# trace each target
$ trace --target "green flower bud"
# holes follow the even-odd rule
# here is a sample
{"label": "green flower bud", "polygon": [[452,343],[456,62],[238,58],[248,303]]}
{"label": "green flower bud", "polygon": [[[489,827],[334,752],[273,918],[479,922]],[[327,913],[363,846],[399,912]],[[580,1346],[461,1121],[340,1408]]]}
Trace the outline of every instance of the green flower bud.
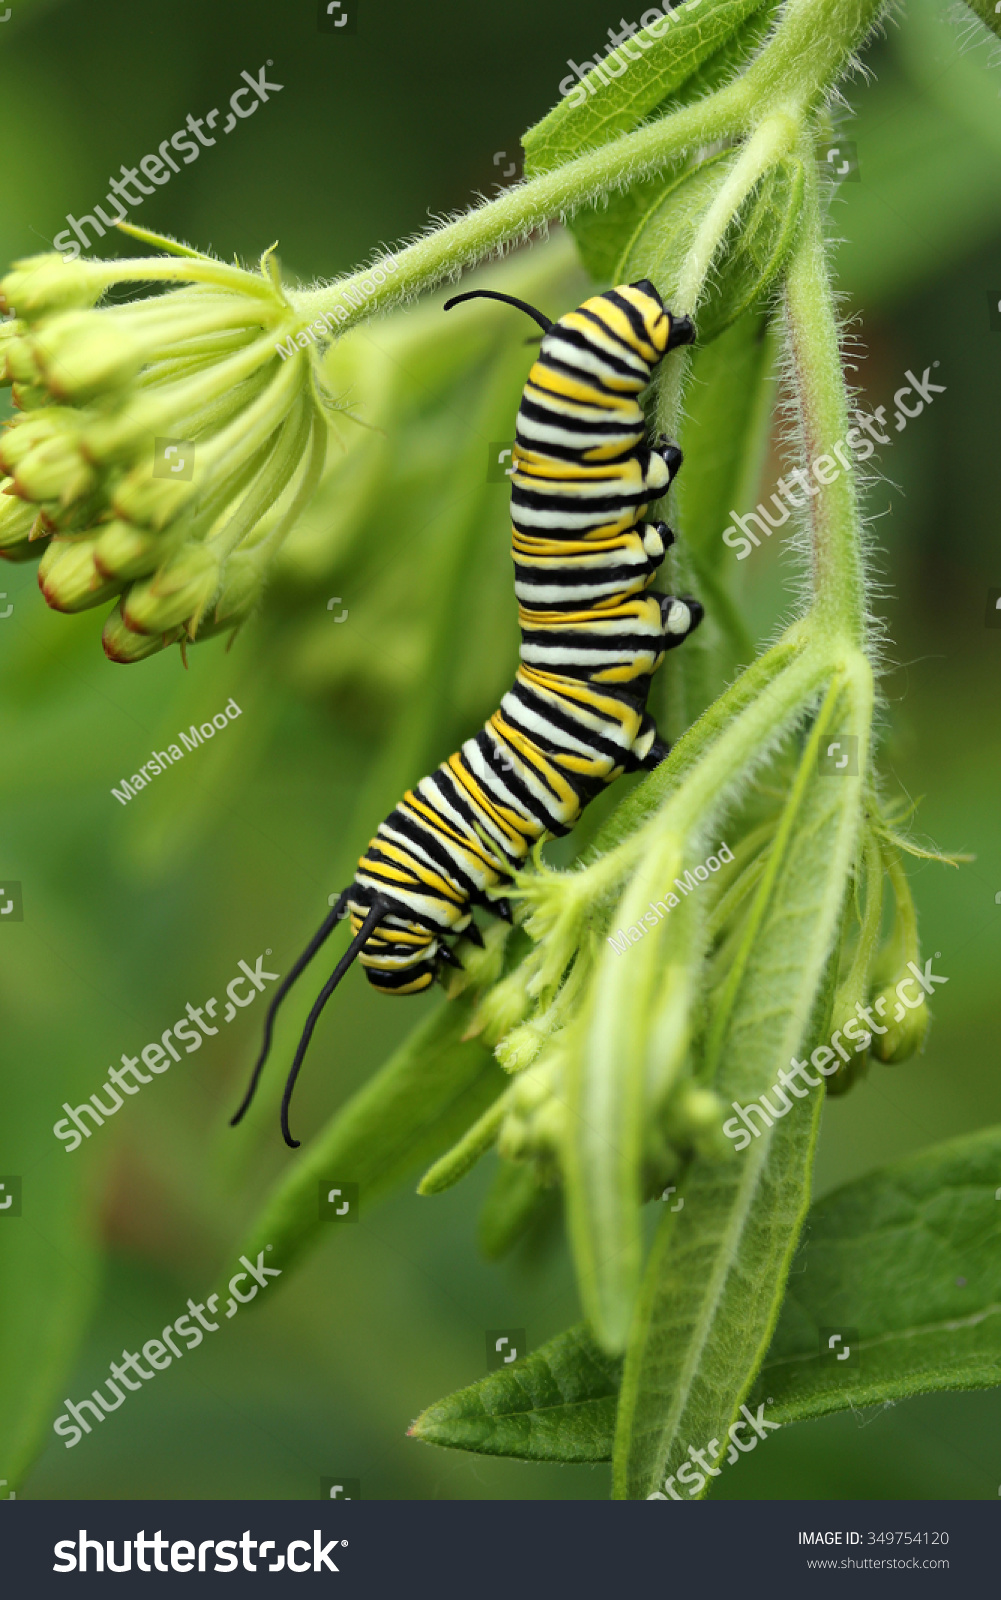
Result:
{"label": "green flower bud", "polygon": [[13,381],[11,388],[12,401],[21,413],[34,412],[49,405],[50,395],[45,385]]}
{"label": "green flower bud", "polygon": [[3,345],[4,371],[8,380],[24,383],[37,384],[42,381],[42,375],[29,340],[22,336],[12,335]]}
{"label": "green flower bud", "polygon": [[38,580],[46,601],[51,608],[63,612],[78,612],[102,603],[118,592],[120,583],[103,579],[94,562],[94,541],[88,538],[72,540],[53,538],[39,565]]}
{"label": "green flower bud", "polygon": [[709,1159],[721,1159],[731,1152],[732,1147],[721,1130],[726,1107],[715,1091],[688,1082],[681,1086],[671,1103],[668,1120],[671,1133],[684,1146],[691,1145],[701,1155]]}
{"label": "green flower bud", "polygon": [[112,494],[112,507],[118,517],[156,531],[161,530],[177,517],[197,493],[194,480],[173,482],[152,476],[152,465],[148,462],[135,466],[118,485]]}
{"label": "green flower bud", "polygon": [[536,1060],[545,1043],[545,1036],[529,1024],[515,1028],[499,1041],[495,1048],[495,1055],[506,1071],[513,1073],[522,1072]]}
{"label": "green flower bud", "polygon": [[34,450],[56,438],[65,438],[74,428],[74,413],[68,408],[50,406],[27,417],[14,418],[0,439],[0,467],[12,475],[20,462]]}
{"label": "green flower bud", "polygon": [[99,313],[70,311],[48,319],[33,337],[32,349],[52,393],[59,398],[81,403],[123,388],[137,376],[143,364],[143,349],[123,328]]}
{"label": "green flower bud", "polygon": [[[0,486],[0,552],[6,554],[14,548],[28,542],[32,528],[37,516],[37,508],[9,494],[11,480],[7,479]],[[36,544],[35,553],[38,553]]]}
{"label": "green flower bud", "polygon": [[107,280],[107,271],[88,263],[68,263],[56,252],[17,260],[0,282],[0,313],[14,312],[19,317],[35,318],[47,313],[85,307],[94,305],[100,296]]}
{"label": "green flower bud", "polygon": [[56,500],[63,506],[68,506],[93,490],[97,482],[97,473],[82,457],[76,445],[66,436],[54,436],[28,452],[14,469],[14,491],[26,500],[37,502]]}
{"label": "green flower bud", "polygon": [[134,584],[124,598],[122,613],[126,626],[139,633],[162,634],[185,622],[189,635],[193,637],[203,612],[218,591],[220,573],[219,558],[204,545],[186,543],[150,577]]}
{"label": "green flower bud", "polygon": [[[884,1034],[874,1034],[870,1048],[873,1056],[884,1064],[898,1064],[906,1060],[923,1047],[929,1024],[929,1012],[923,991],[918,988],[919,1003],[907,1006],[896,985],[911,978],[910,972],[905,968],[893,983],[889,984],[872,998],[870,1004],[887,1030]],[[909,988],[919,987],[912,980]]]}
{"label": "green flower bud", "polygon": [[496,1045],[516,1028],[524,1019],[533,1003],[527,992],[524,972],[517,968],[480,998],[468,1031],[467,1038],[483,1033],[486,1043]]}
{"label": "green flower bud", "polygon": [[180,627],[169,630],[164,635],[150,635],[137,633],[128,628],[123,620],[121,601],[106,619],[102,635],[102,643],[106,656],[115,663],[130,664],[157,653],[184,636],[184,629]]}
{"label": "green flower bud", "polygon": [[143,577],[155,570],[172,551],[177,541],[120,520],[113,520],[101,529],[94,548],[94,557],[97,568],[106,577],[127,581]]}

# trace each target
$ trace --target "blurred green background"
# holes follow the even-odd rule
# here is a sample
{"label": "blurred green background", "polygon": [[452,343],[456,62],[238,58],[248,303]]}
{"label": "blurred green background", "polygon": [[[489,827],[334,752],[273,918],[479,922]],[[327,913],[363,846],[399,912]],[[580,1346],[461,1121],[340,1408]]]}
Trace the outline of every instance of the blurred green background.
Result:
{"label": "blurred green background", "polygon": [[[0,872],[23,884],[24,922],[0,926],[1,1173],[24,1177],[24,1216],[0,1221],[4,1311],[0,1316],[0,1470],[25,1498],[315,1498],[321,1476],[360,1478],[362,1498],[604,1498],[606,1469],[533,1467],[432,1450],[404,1438],[418,1410],[483,1373],[485,1329],[523,1326],[533,1347],[577,1318],[567,1257],[558,1237],[498,1267],[477,1257],[474,1219],[491,1163],[441,1198],[419,1200],[410,1188],[330,1237],[286,1282],[152,1382],[71,1451],[49,1431],[64,1396],[87,1395],[124,1347],[137,1348],[209,1288],[288,1155],[277,1131],[278,1072],[320,977],[309,978],[278,1035],[277,1063],[253,1116],[237,1133],[226,1126],[255,1052],[261,1004],[137,1096],[70,1156],[50,1132],[62,1102],[98,1091],[108,1071],[269,948],[284,971],[389,804],[493,708],[517,649],[504,487],[485,483],[488,442],[508,437],[528,361],[518,321],[475,320],[452,370],[436,362],[426,307],[356,335],[357,401],[384,433],[344,436],[349,462],[306,520],[258,618],[227,653],[223,640],[126,668],[106,663],[99,646],[103,610],[67,618],[45,610],[31,566],[0,565],[0,756]],[[984,627],[989,589],[1001,586],[995,503],[1001,337],[988,316],[1001,291],[1001,73],[927,0],[910,0],[870,58],[878,81],[849,85],[861,180],[842,185],[831,212],[846,311],[861,342],[857,381],[870,408],[936,361],[945,393],[883,453],[884,480],[869,492],[878,613],[888,624],[884,766],[895,789],[922,796],[919,833],[977,858],[957,871],[926,863],[913,874],[925,951],[947,975],[926,1055],[900,1068],[881,1068],[824,1114],[817,1192],[931,1142],[1001,1120],[998,1066],[1000,631]],[[518,135],[556,100],[566,58],[592,55],[616,20],[601,4],[416,7],[356,0],[356,34],[319,33],[316,7],[182,3],[148,16],[123,3],[12,3],[0,33],[0,263],[47,247],[66,213],[89,212],[117,171],[217,104],[270,57],[281,93],[145,203],[136,220],[220,253],[255,258],[276,237],[286,275],[328,278],[468,202],[518,160]],[[919,1399],[879,1413],[790,1427],[721,1482],[718,1493],[745,1498],[996,1498],[1001,1489],[1001,1396],[994,1393]],[[431,1003],[381,999],[354,972],[320,1024],[296,1103],[299,1133],[313,1134]],[[794,606],[795,569],[778,543],[755,551],[737,575],[756,639],[767,640]],[[122,809],[109,790],[178,733],[233,698],[244,715]],[[584,281],[558,239],[517,268],[553,315],[572,303]],[[45,1417],[45,1449],[24,1473],[22,1417],[33,1408]],[[352,468],[366,475],[367,514],[343,511]]]}

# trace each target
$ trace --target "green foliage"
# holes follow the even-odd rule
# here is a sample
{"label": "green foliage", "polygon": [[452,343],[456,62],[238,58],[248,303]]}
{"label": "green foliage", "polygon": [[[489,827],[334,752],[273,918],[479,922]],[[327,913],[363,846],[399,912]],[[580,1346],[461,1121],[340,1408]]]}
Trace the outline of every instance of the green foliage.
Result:
{"label": "green foliage", "polygon": [[607,1441],[613,1424],[619,1364],[600,1351],[583,1327],[560,1335],[533,1353],[425,1410],[409,1428],[410,1435],[425,1442],[460,1449],[537,1461],[592,1462],[608,1459]]}
{"label": "green foliage", "polygon": [[[779,1320],[748,1404],[767,1405],[767,1418],[782,1425],[847,1409],[891,1403],[917,1393],[996,1386],[1001,1379],[1001,1334],[996,1177],[1001,1156],[1001,1129],[993,1128],[936,1146],[841,1188],[811,1207]],[[410,1432],[437,1445],[536,1460],[612,1460],[616,1445],[616,1409],[620,1441],[625,1418],[650,1415],[639,1409],[630,1369],[607,1359],[583,1326],[559,1335],[503,1373],[494,1375],[428,1408]],[[672,1336],[699,1299],[684,1277],[686,1267],[698,1284],[705,1280],[707,1252],[690,1233],[672,1252],[665,1244],[681,1228],[700,1179],[693,1172],[685,1180],[686,1212],[665,1216],[651,1262],[652,1282],[658,1257],[673,1255],[674,1281],[658,1285],[663,1317],[656,1360],[648,1358],[655,1402],[684,1411],[685,1439],[722,1437],[746,1390],[735,1389],[732,1374],[754,1358],[744,1352],[745,1326],[732,1320],[716,1366],[672,1368]],[[779,1207],[794,1202],[786,1227],[760,1207],[757,1229],[788,1235],[799,1230],[795,1198],[819,1102],[759,1141],[762,1162],[773,1170],[766,1198]],[[637,1494],[678,1465],[660,1437],[643,1425],[630,1431],[638,1473]],[[761,1237],[738,1259],[748,1311],[768,1279]],[[858,1329],[859,1339],[852,1362],[841,1367],[819,1348],[821,1328]],[[697,1404],[684,1391],[697,1378]],[[786,1144],[785,1160],[776,1160],[776,1143]],[[540,1384],[554,1373],[556,1393]],[[533,1394],[545,1418],[534,1415]]]}
{"label": "green foliage", "polygon": [[[399,253],[399,278],[352,322],[559,216],[571,220],[583,264],[599,282],[646,274],[699,323],[701,347],[669,358],[651,402],[655,425],[679,434],[689,459],[669,514],[681,535],[670,586],[695,586],[710,614],[699,664],[706,690],[668,762],[629,792],[572,871],[536,864],[515,895],[524,928],[501,977],[498,963],[430,1014],[280,1176],[238,1248],[251,1255],[269,1243],[285,1270],[321,1238],[316,1190],[328,1175],[358,1181],[365,1209],[431,1162],[422,1193],[450,1188],[496,1143],[501,1160],[479,1227],[483,1253],[498,1259],[562,1196],[586,1324],[420,1416],[413,1437],[484,1454],[575,1463],[614,1458],[616,1495],[642,1498],[693,1438],[722,1437],[743,1397],[771,1395],[780,1422],[937,1388],[996,1383],[993,1134],[935,1151],[845,1189],[814,1208],[790,1293],[785,1284],[809,1198],[819,1092],[740,1154],[721,1131],[729,1100],[757,1097],[795,1052],[827,1039],[832,1005],[869,999],[917,949],[910,898],[879,815],[871,753],[872,688],[853,485],[824,486],[802,522],[812,573],[808,608],[756,662],[718,538],[732,507],[750,505],[771,416],[776,345],[783,341],[806,463],[843,435],[847,418],[813,144],[827,98],[879,10],[850,0],[791,0],[785,9],[738,0],[690,2],[622,77],[556,109],[525,136],[529,181]],[[496,490],[483,483],[484,441],[507,436],[525,353],[511,345],[508,312],[480,307],[443,324],[437,310],[385,318],[376,337],[345,338],[315,361],[297,427],[322,409],[334,445],[315,496],[276,556],[261,644],[260,745],[280,724],[269,678],[280,673],[386,737],[381,758],[363,767],[338,843],[338,876],[398,793],[495,700],[513,656],[514,622],[492,599],[507,581]],[[46,1296],[62,1308],[59,1339],[40,1349],[32,1384],[12,1396],[11,1459],[25,1460],[87,1296],[41,1271],[9,1337],[22,1365]],[[562,245],[492,269],[490,282],[556,309],[584,296],[583,280]],[[158,799],[123,830],[130,858],[154,875],[203,828],[208,799],[175,825]],[[726,839],[734,859],[651,928],[644,910]],[[818,1329],[832,1322],[861,1328],[864,1360],[859,1372],[831,1370],[817,1355]],[[336,631],[309,609],[328,584],[351,592],[351,627]],[[644,1206],[670,1182],[685,1204],[665,1214],[646,1260]],[[859,776],[822,775],[824,746],[856,738]],[[280,309],[302,322],[343,290],[288,290]],[[880,960],[882,872],[894,883],[894,923]],[[304,448],[291,426],[277,440],[291,472]],[[624,926],[643,930],[622,953],[608,942]],[[23,510],[15,506],[13,552],[24,556]],[[461,451],[452,444],[458,417],[470,424]]]}
{"label": "green foliage", "polygon": [[662,36],[644,28],[636,37],[636,45],[645,53],[616,76],[607,75],[604,84],[593,69],[584,80],[588,98],[575,105],[568,96],[523,136],[527,174],[544,173],[578,156],[584,148],[595,148],[637,127],[647,116],[663,108],[706,62],[723,50],[739,29],[762,7],[763,0],[690,0],[673,11],[669,25],[657,25]]}

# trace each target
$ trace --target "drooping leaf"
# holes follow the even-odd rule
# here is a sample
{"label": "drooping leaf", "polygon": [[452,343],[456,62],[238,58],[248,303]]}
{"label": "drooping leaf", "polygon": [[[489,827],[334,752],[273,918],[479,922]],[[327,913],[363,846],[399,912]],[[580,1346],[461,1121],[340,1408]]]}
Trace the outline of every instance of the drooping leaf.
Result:
{"label": "drooping leaf", "polygon": [[242,1251],[252,1257],[270,1245],[273,1263],[287,1269],[303,1249],[316,1242],[320,1230],[319,1181],[337,1177],[358,1184],[361,1211],[454,1141],[510,1083],[480,1040],[463,1040],[472,1012],[473,996],[465,994],[440,1006],[412,1032],[376,1075],[351,1098],[276,1185],[250,1228]]}
{"label": "drooping leaf", "polygon": [[685,453],[685,467],[677,481],[678,526],[702,569],[717,570],[725,560],[736,568],[736,556],[721,540],[733,508],[743,513],[755,503],[774,400],[774,347],[763,312],[750,310],[708,347],[698,347],[693,356],[691,385],[679,442]]}
{"label": "drooping leaf", "polygon": [[496,1372],[430,1406],[413,1422],[408,1435],[443,1447],[536,1461],[593,1462],[608,1459],[608,1442],[613,1427],[620,1364],[603,1354],[582,1325],[566,1331],[506,1369]]}
{"label": "drooping leaf", "polygon": [[[794,243],[799,223],[804,189],[804,169],[799,159],[790,155],[768,171],[737,212],[695,311],[700,344],[710,343],[766,292],[777,276]],[[638,227],[614,273],[621,282],[649,276],[669,304],[675,299],[685,262],[702,221],[733,158],[724,152],[697,165],[683,182],[655,204]]]}
{"label": "drooping leaf", "polygon": [[606,72],[604,84],[592,68],[581,85],[585,99],[571,92],[523,136],[526,175],[533,176],[546,172],[636,127],[720,48],[761,6],[764,0],[691,0],[672,11],[659,36],[650,29],[639,30],[634,40],[641,53],[634,59],[620,48],[616,60],[625,66],[616,77]]}
{"label": "drooping leaf", "polygon": [[[683,169],[670,166],[652,178],[641,180],[624,191],[608,194],[602,202],[578,209],[569,223],[585,267],[598,282],[611,282],[626,245],[644,216],[658,200],[664,199]],[[707,95],[729,79],[746,62],[764,38],[779,8],[780,0],[765,0],[701,66],[652,110],[652,114],[664,114]]]}
{"label": "drooping leaf", "polygon": [[[985,1388],[1001,1384],[1001,1204],[996,1197],[1001,1169],[1001,1127],[996,1126],[922,1151],[838,1189],[812,1207],[781,1318],[756,1386],[756,1396],[772,1395],[776,1419],[792,1421],[938,1390]],[[830,1348],[831,1331],[843,1330],[840,1342]],[[853,1353],[839,1362],[847,1344]]]}
{"label": "drooping leaf", "polygon": [[477,1233],[480,1250],[488,1260],[499,1260],[509,1253],[551,1203],[555,1191],[541,1185],[534,1164],[521,1162],[501,1161],[482,1207],[478,1223]]}
{"label": "drooping leaf", "polygon": [[613,1496],[617,1498],[644,1498],[685,1461],[689,1442],[705,1447],[715,1465],[729,1425],[766,1350],[809,1199],[809,1175],[819,1114],[820,1091],[814,1090],[811,1102],[800,1103],[733,1163],[695,1162],[683,1180],[684,1210],[665,1216],[652,1254],[636,1320],[636,1334],[627,1355],[617,1426]]}
{"label": "drooping leaf", "polygon": [[[727,1166],[695,1164],[682,1187],[692,1189],[681,1214],[666,1218],[650,1262],[630,1337],[616,1437],[614,1494],[619,1498],[643,1498],[682,1463],[689,1443],[717,1441],[716,1456],[726,1447],[726,1431],[758,1370],[778,1315],[788,1268],[808,1202],[816,1112],[789,1096],[786,1115]],[[821,742],[844,733],[851,720],[850,699],[834,685],[815,723],[725,983],[717,990],[706,1048],[707,1067],[723,1100],[743,1103],[770,1088],[804,1042],[818,1044],[826,1031],[834,973],[832,948],[838,932],[845,881],[861,818],[857,779],[824,777],[818,759]]]}

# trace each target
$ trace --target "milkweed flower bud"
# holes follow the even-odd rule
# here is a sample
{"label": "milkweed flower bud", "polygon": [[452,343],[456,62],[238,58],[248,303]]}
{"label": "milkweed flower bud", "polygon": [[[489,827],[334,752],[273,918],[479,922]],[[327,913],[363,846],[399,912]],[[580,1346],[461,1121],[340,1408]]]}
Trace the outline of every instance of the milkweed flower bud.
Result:
{"label": "milkweed flower bud", "polygon": [[47,602],[54,609],[64,612],[76,612],[104,602],[115,593],[115,584],[103,579],[94,562],[94,542],[91,538],[75,539],[53,538],[39,564],[38,581]]}
{"label": "milkweed flower bud", "polygon": [[108,285],[102,263],[67,264],[59,253],[53,252],[17,261],[0,283],[0,313],[7,313],[16,308],[19,316],[36,318],[56,311],[81,308],[95,304]]}
{"label": "milkweed flower bud", "polygon": [[[0,438],[0,470],[10,478],[5,489],[28,509],[0,514],[0,551],[25,551],[31,533],[53,535],[39,584],[50,606],[72,611],[122,596],[103,634],[105,651],[115,661],[136,661],[171,642],[234,629],[254,610],[281,543],[320,476],[326,447],[328,402],[316,331],[301,335],[306,320],[281,283],[271,250],[255,272],[227,264],[129,226],[122,230],[170,253],[137,260],[69,263],[52,254],[20,260],[0,282],[0,307],[15,318],[0,325],[0,361],[20,411]],[[112,285],[151,282],[175,286],[147,297],[100,304]]]}
{"label": "milkweed flower bud", "polygon": [[106,620],[102,634],[102,646],[108,659],[120,664],[132,664],[157,653],[167,646],[183,639],[185,632],[184,627],[176,627],[162,636],[137,633],[127,627],[122,617],[120,601]]}
{"label": "milkweed flower bud", "polygon": [[[884,1064],[900,1064],[923,1047],[929,1024],[929,1013],[923,992],[913,981],[909,970],[905,968],[894,980],[874,996],[870,1003],[874,1013],[881,1017],[887,1032],[874,1035],[871,1046],[872,1054]],[[917,989],[917,1001],[907,991]],[[900,985],[905,985],[906,1002]]]}
{"label": "milkweed flower bud", "polygon": [[149,634],[163,634],[184,621],[193,619],[192,632],[197,631],[198,621],[219,588],[219,560],[211,549],[195,543],[185,545],[151,576],[132,585],[123,603],[122,614],[125,624],[134,631]]}
{"label": "milkweed flower bud", "polygon": [[37,508],[9,495],[13,480],[0,480],[0,557],[9,560],[25,559],[32,554],[37,555],[39,548],[37,544],[32,548],[30,541],[33,527],[37,520]]}

